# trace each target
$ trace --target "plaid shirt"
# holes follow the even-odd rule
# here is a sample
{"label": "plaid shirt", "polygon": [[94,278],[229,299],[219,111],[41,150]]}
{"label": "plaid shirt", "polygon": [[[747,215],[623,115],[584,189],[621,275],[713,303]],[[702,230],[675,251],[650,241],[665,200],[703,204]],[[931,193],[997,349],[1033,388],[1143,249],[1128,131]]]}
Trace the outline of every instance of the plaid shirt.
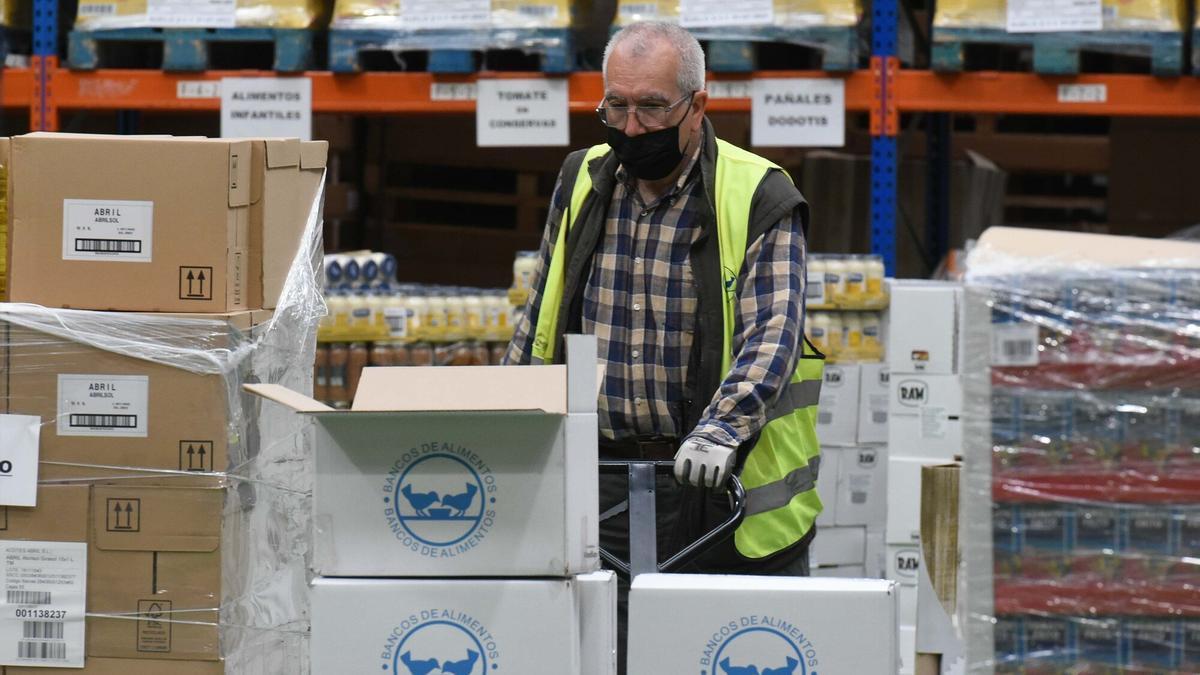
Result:
{"label": "plaid shirt", "polygon": [[[598,405],[600,436],[617,441],[644,434],[679,438],[692,434],[714,443],[735,447],[753,437],[765,423],[768,409],[788,382],[800,354],[798,344],[803,333],[805,247],[800,214],[795,211],[748,246],[744,265],[739,275],[732,367],[693,430],[683,428],[685,389],[697,318],[697,299],[688,252],[700,232],[695,211],[700,197],[699,145],[674,187],[651,203],[644,202],[633,181],[621,166],[607,213],[605,229],[583,293],[583,332],[596,335],[606,370]],[[562,177],[559,173],[529,304],[517,325],[504,362],[521,365],[530,363],[533,327],[540,309],[540,291],[562,216]]]}

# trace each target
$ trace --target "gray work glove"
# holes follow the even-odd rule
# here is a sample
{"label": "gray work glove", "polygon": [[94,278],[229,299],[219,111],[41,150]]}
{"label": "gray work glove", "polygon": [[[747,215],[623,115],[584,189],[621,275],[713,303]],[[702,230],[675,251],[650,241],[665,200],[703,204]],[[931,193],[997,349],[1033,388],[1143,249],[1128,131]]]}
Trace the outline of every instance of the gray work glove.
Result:
{"label": "gray work glove", "polygon": [[736,448],[720,445],[698,438],[688,438],[681,446],[675,456],[674,475],[679,483],[696,487],[716,487],[724,485],[731,473],[736,457]]}

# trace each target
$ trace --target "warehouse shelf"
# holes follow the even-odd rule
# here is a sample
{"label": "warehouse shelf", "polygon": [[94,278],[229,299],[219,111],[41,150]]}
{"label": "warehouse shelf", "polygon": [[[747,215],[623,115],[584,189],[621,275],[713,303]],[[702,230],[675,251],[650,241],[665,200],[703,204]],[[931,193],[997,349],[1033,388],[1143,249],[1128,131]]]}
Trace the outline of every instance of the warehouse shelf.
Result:
{"label": "warehouse shelf", "polygon": [[0,69],[0,107],[9,108],[29,108],[34,100],[34,81],[31,69],[26,68]]}
{"label": "warehouse shelf", "polygon": [[1140,470],[1136,468],[1112,469],[1091,469],[1070,463],[1057,470],[1049,469],[1042,470],[1022,469],[997,477],[993,481],[993,498],[996,502],[1029,504],[1084,503],[1099,503],[1162,504],[1185,503],[1193,496],[1200,493],[1200,474],[1185,468],[1148,466]]}

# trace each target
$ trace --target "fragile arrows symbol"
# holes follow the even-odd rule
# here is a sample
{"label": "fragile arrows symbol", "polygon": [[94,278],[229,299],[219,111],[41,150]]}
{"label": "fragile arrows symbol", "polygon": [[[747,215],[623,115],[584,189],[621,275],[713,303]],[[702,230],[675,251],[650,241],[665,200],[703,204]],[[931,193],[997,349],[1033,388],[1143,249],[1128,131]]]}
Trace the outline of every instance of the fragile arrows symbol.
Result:
{"label": "fragile arrows symbol", "polygon": [[193,283],[194,284],[195,277],[192,271],[189,271],[186,277],[189,283],[188,295],[194,295]]}
{"label": "fragile arrows symbol", "polygon": [[195,449],[193,445],[189,444],[188,448],[187,453],[189,460],[188,462],[189,470],[194,470],[194,461]]}
{"label": "fragile arrows symbol", "polygon": [[[132,529],[131,522],[133,509],[131,503],[126,503],[123,510],[121,503],[117,502],[114,507],[115,519],[116,523],[113,529]],[[122,524],[122,512],[125,515],[124,524]]]}
{"label": "fragile arrows symbol", "polygon": [[200,297],[205,295],[204,287],[204,283],[206,278],[203,270],[198,274],[198,279],[200,288],[199,293]]}

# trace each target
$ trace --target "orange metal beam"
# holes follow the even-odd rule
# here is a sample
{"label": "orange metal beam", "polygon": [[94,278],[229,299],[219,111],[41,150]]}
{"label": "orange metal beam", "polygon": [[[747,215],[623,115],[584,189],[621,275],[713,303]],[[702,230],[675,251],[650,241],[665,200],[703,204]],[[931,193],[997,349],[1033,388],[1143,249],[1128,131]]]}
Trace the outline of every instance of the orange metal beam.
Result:
{"label": "orange metal beam", "polygon": [[1,68],[0,73],[0,107],[9,108],[29,108],[33,102],[34,81],[32,68]]}
{"label": "orange metal beam", "polygon": [[[1064,77],[1049,77],[1026,73],[981,72],[950,74],[901,70],[896,76],[896,100],[902,112],[939,112],[1077,115],[1197,117],[1200,113],[1200,77],[1161,78],[1144,75],[1087,75]],[[1091,85],[1104,87],[1104,100],[1084,103],[1061,101],[1060,85]]]}
{"label": "orange metal beam", "polygon": [[[103,70],[87,73],[58,69],[53,74],[53,89],[58,109],[130,109],[172,111],[215,111],[219,109],[219,98],[194,98],[180,95],[181,89],[195,91],[194,83],[216,81],[228,76],[274,76],[268,71],[218,71],[190,74],[168,73],[149,70]],[[352,75],[336,75],[326,72],[306,73],[313,83],[313,111],[376,114],[434,113],[471,113],[476,108],[472,100],[433,100],[434,85],[470,84],[478,80],[480,75],[446,76],[423,73],[367,73]],[[567,75],[571,113],[591,113],[604,94],[600,73],[590,72]],[[870,106],[870,75],[866,71],[847,75],[847,109],[866,112]],[[710,106],[713,111],[749,111],[749,98],[711,99]],[[821,72],[783,71],[755,74],[756,77],[831,77]],[[541,73],[485,73],[483,77],[519,78],[542,77]],[[751,75],[741,77],[717,76],[714,81],[750,81]]]}

